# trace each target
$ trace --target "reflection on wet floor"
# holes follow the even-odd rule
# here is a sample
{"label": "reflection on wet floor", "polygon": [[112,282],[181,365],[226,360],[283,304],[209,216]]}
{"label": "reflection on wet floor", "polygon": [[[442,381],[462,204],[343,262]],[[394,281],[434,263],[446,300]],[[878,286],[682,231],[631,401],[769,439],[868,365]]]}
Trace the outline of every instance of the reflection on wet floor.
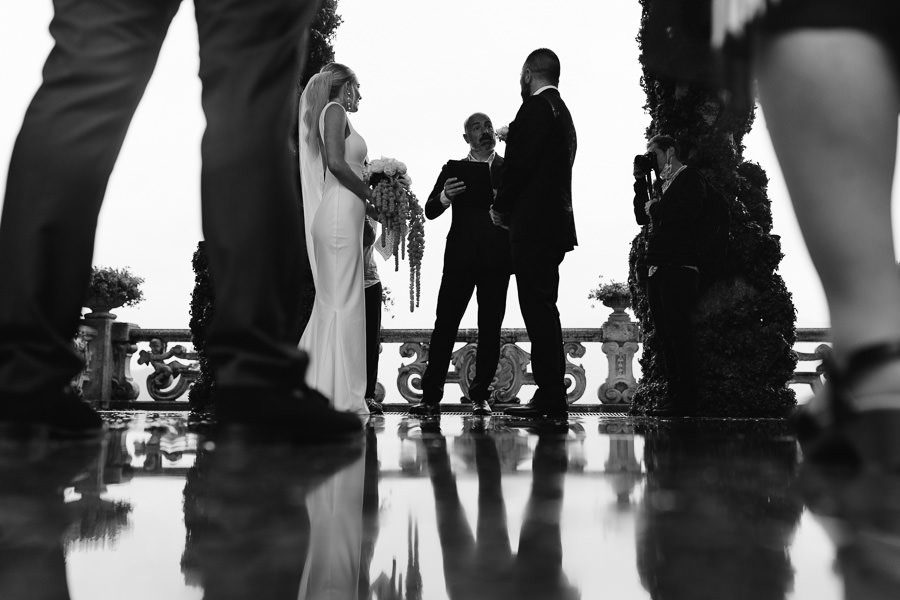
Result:
{"label": "reflection on wet floor", "polygon": [[836,474],[804,467],[794,440],[780,421],[638,421],[598,414],[571,416],[568,424],[520,427],[505,419],[446,415],[437,423],[396,416],[375,417],[356,442],[307,447],[257,439],[235,432],[194,431],[180,415],[108,415],[110,433],[95,443],[51,443],[44,440],[0,440],[0,599],[39,599],[378,599],[473,600],[610,598],[697,599],[897,599],[900,592],[900,477]]}

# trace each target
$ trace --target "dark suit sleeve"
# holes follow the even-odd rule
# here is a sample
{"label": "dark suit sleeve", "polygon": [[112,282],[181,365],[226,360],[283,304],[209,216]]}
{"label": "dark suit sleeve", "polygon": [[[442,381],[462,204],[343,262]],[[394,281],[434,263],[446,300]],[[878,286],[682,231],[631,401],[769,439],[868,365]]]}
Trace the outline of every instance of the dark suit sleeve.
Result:
{"label": "dark suit sleeve", "polygon": [[524,102],[510,127],[510,135],[507,145],[504,166],[504,173],[497,197],[493,205],[495,211],[501,213],[509,213],[522,193],[523,189],[528,185],[539,161],[544,146],[554,124],[553,111],[549,102],[539,96],[532,96]]}
{"label": "dark suit sleeve", "polygon": [[446,177],[442,176],[444,172],[442,167],[441,175],[440,173],[432,191],[427,200],[424,208],[424,212],[427,219],[434,219],[440,216],[447,208],[440,202],[440,197]]}
{"label": "dark suit sleeve", "polygon": [[642,179],[635,179],[634,186],[635,195],[633,201],[635,218],[638,224],[643,226],[650,223],[650,218],[645,209],[645,205],[650,199],[646,181]]}

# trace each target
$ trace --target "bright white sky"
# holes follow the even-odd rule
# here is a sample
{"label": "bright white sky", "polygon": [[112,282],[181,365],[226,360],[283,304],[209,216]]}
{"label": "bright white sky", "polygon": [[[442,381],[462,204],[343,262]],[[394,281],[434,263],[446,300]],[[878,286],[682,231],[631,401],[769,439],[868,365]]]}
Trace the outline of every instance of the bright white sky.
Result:
{"label": "bright white sky", "polygon": [[[461,136],[463,119],[473,111],[485,111],[498,127],[512,120],[520,103],[517,75],[527,53],[543,45],[556,51],[562,62],[561,91],[575,119],[579,142],[574,174],[574,205],[580,246],[566,258],[561,270],[560,307],[565,327],[600,326],[607,309],[592,308],[586,296],[599,277],[625,279],[630,241],[638,230],[631,211],[631,160],[644,150],[646,116],[635,41],[641,11],[637,2],[586,2],[582,0],[547,0],[461,0],[451,3],[422,0],[339,0],[339,12],[344,18],[335,42],[336,58],[354,68],[362,84],[363,101],[352,122],[368,143],[370,157],[392,156],[408,163],[415,193],[424,201],[444,161],[466,154],[467,147]],[[197,46],[192,3],[185,1],[173,23],[156,70],[134,120],[110,182],[98,232],[94,264],[129,267],[145,279],[145,301],[136,308],[118,310],[119,318],[147,327],[187,328],[189,299],[193,284],[191,254],[201,238],[199,204],[199,143],[204,124],[199,102]],[[0,105],[0,184],[4,189],[9,155],[25,109],[40,80],[40,70],[52,42],[46,30],[53,12],[50,0],[9,0],[0,4],[0,68],[4,81]],[[747,140],[746,158],[759,162],[769,173],[776,233],[781,235],[785,257],[780,270],[796,300],[799,326],[829,325],[820,287],[799,234],[761,116]],[[449,214],[427,224],[421,308],[410,316],[407,305],[408,272],[404,263],[398,274],[385,262],[380,273],[397,301],[386,327],[432,327]],[[512,285],[505,327],[523,326]],[[475,327],[474,301],[462,326]]]}

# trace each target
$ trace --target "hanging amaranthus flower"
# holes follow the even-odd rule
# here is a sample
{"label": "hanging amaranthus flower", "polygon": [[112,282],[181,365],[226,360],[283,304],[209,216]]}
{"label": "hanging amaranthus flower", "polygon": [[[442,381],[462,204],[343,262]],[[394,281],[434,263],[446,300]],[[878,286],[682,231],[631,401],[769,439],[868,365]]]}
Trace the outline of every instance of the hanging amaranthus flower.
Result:
{"label": "hanging amaranthus flower", "polygon": [[393,254],[395,263],[395,270],[399,270],[399,262],[401,258],[406,259],[408,245],[410,273],[409,295],[410,299],[410,311],[419,306],[421,283],[421,265],[424,252],[424,212],[411,188],[411,180],[407,173],[407,166],[398,160],[389,158],[380,158],[370,162],[364,167],[363,178],[373,190],[373,203],[378,213],[378,221],[383,225],[383,232],[380,240],[381,252],[386,258]]}

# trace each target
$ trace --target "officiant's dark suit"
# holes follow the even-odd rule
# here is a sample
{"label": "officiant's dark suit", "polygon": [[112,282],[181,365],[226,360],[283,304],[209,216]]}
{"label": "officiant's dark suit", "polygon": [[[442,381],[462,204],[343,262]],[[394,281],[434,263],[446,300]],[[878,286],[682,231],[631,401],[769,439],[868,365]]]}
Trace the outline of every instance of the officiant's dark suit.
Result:
{"label": "officiant's dark suit", "polygon": [[531,365],[538,390],[529,405],[508,409],[507,414],[531,417],[564,417],[567,412],[563,342],[557,302],[559,282],[559,267],[566,253],[577,245],[572,206],[572,168],[576,151],[576,134],[572,118],[557,88],[560,70],[558,58],[551,50],[540,49],[533,52],[525,62],[520,80],[524,101],[509,129],[504,177],[492,210],[494,221],[508,226],[520,305],[531,344]]}
{"label": "officiant's dark suit", "polygon": [[[469,396],[476,414],[491,413],[487,402],[490,395],[489,387],[496,372],[500,350],[500,333],[505,310],[511,267],[508,231],[493,224],[488,211],[494,196],[489,191],[483,198],[461,197],[451,203],[444,188],[448,188],[444,176],[439,176],[425,206],[425,214],[428,219],[438,218],[451,206],[452,220],[445,247],[442,279],[438,297],[435,323],[430,342],[428,364],[422,379],[423,402],[411,410],[412,414],[433,415],[439,413],[437,406],[443,396],[443,388],[460,322],[474,291],[478,302],[478,340],[475,376],[469,388]],[[466,140],[470,143],[471,153],[462,160],[488,162],[493,191],[499,187],[504,169],[504,158],[493,151],[496,143],[490,118],[477,112],[466,120]]]}

